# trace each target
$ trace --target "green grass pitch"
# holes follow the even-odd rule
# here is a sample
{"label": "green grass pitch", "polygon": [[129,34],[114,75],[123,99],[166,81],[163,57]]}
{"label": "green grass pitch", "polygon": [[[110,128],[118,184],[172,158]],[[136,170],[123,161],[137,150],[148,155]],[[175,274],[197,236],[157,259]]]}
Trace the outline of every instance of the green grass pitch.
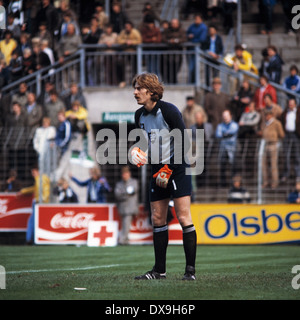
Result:
{"label": "green grass pitch", "polygon": [[[153,246],[145,246],[121,246],[110,248],[103,248],[67,246],[0,246],[0,265],[4,267],[6,272],[6,290],[0,290],[0,300],[74,300],[172,300],[271,300],[293,300],[300,299],[300,290],[292,288],[292,280],[297,275],[292,273],[293,266],[300,265],[300,245],[240,246],[198,246],[197,251],[196,273],[197,279],[193,282],[182,281],[185,261],[182,246],[169,246],[167,256],[167,280],[141,281],[134,280],[134,276],[141,274],[151,269],[153,264]],[[73,288],[86,288],[86,290],[77,290]],[[299,284],[300,279],[296,279]]]}

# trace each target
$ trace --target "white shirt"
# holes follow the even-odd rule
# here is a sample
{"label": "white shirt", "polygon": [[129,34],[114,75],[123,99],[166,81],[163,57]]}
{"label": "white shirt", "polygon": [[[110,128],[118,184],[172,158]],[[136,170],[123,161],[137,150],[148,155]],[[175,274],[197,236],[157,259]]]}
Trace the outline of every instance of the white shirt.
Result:
{"label": "white shirt", "polygon": [[287,132],[295,132],[296,130],[296,108],[293,109],[295,110],[290,110],[287,112],[285,128]]}

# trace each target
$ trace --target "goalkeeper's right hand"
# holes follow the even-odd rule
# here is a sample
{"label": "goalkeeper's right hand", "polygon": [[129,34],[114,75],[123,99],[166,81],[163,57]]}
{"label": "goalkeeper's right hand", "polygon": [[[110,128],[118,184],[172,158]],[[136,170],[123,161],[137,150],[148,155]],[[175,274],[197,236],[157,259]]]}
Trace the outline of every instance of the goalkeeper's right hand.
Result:
{"label": "goalkeeper's right hand", "polygon": [[139,148],[138,147],[134,147],[131,151],[131,153],[132,163],[136,165],[138,167],[140,167],[147,163],[147,154]]}

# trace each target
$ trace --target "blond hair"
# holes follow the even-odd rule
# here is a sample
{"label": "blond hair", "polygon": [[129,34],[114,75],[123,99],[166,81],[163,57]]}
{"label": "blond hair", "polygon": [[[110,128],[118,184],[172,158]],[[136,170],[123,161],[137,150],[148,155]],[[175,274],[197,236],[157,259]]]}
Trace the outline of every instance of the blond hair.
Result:
{"label": "blond hair", "polygon": [[148,91],[152,93],[152,95],[151,100],[156,102],[156,101],[160,100],[163,96],[164,89],[163,85],[159,80],[157,75],[153,73],[142,73],[142,74],[135,76],[135,77],[132,82],[132,86],[135,87],[137,83],[141,88],[147,89]]}

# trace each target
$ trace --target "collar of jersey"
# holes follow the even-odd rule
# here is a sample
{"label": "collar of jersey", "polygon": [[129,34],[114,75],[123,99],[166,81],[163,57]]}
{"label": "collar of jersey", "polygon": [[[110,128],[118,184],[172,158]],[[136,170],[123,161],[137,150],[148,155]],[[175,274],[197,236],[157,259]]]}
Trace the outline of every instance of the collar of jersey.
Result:
{"label": "collar of jersey", "polygon": [[150,112],[146,110],[146,109],[144,106],[143,113],[145,115],[151,114],[156,115],[159,108],[159,102],[161,101],[158,101],[155,106]]}

